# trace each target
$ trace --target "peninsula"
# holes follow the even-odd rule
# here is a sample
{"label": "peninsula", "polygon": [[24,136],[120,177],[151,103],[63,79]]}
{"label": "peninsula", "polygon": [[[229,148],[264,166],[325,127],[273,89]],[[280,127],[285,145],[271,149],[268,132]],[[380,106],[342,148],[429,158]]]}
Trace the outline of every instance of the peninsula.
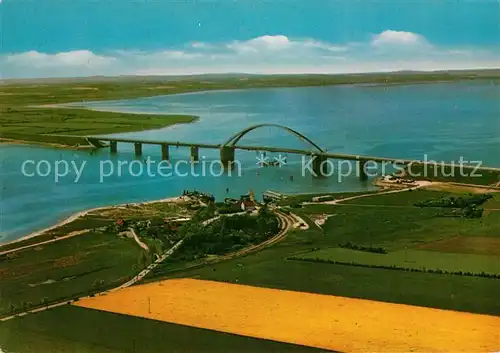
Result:
{"label": "peninsula", "polygon": [[468,70],[464,71],[407,72],[330,75],[210,75],[169,77],[155,76],[134,76],[77,78],[63,79],[3,80],[0,85],[0,138],[4,141],[9,141],[75,148],[91,148],[84,136],[158,129],[176,124],[195,122],[197,117],[180,115],[131,114],[95,111],[76,106],[68,107],[63,104],[76,103],[83,106],[90,101],[115,100],[204,91],[265,88],[364,84],[369,85],[419,84],[440,82],[486,80],[495,83],[500,81],[500,70]]}

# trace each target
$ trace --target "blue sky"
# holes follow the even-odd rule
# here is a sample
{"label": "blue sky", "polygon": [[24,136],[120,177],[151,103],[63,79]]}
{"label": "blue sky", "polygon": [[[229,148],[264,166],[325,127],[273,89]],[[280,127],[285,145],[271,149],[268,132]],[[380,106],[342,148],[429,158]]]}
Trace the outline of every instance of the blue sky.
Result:
{"label": "blue sky", "polygon": [[290,73],[299,72],[337,73],[413,69],[427,70],[500,66],[500,1],[496,0],[200,0],[154,0],[0,0],[1,32],[0,59],[2,77],[31,77],[133,74],[182,74],[212,72]]}

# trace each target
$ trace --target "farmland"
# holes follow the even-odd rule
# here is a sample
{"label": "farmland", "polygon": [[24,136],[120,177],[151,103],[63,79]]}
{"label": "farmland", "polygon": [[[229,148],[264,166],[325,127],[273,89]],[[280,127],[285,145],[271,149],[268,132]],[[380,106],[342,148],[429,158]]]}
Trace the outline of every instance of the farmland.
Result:
{"label": "farmland", "polygon": [[[500,280],[486,277],[443,273],[461,271],[485,272],[495,264],[500,226],[500,212],[495,210],[499,201],[498,192],[481,205],[485,210],[480,220],[460,217],[443,217],[441,207],[417,207],[417,203],[452,197],[467,197],[468,193],[461,193],[459,187],[452,192],[421,189],[391,194],[377,194],[334,204],[305,204],[292,210],[309,224],[309,230],[291,230],[281,242],[245,256],[214,263],[180,256],[163,262],[142,281],[148,285],[159,286],[159,280],[185,277],[260,287],[372,300],[388,303],[401,304],[500,316],[500,305],[497,294],[500,290]],[[167,344],[166,337],[179,352],[197,350],[203,341],[215,351],[222,351],[231,344],[249,352],[268,349],[274,351],[301,351],[304,347],[271,342],[273,338],[261,333],[258,339],[231,335],[234,331],[224,333],[205,330],[207,327],[194,327],[188,322],[163,322],[70,306],[64,307],[10,321],[0,324],[0,335],[8,335],[11,347],[22,353],[29,344],[39,345],[63,352],[68,347],[81,347],[82,352],[95,352],[134,351],[134,345],[141,345],[145,352],[161,350],[161,346]],[[119,339],[110,340],[100,333],[96,333],[102,325],[111,325],[128,333]],[[385,248],[389,254],[379,254],[339,247],[348,243],[366,250],[377,247]],[[113,209],[112,217],[133,217],[135,213],[131,208]],[[164,213],[188,212],[181,209],[160,209],[151,206],[149,217]],[[387,264],[373,263],[373,256],[387,256],[390,266],[405,267],[401,269],[381,268]],[[62,329],[58,319],[69,316],[78,329]],[[442,271],[437,273],[408,270],[413,266]],[[331,214],[324,224],[319,226],[314,223],[315,218]],[[23,341],[15,332],[25,330],[31,334]],[[328,261],[342,253],[345,258]],[[253,312],[245,307],[240,300],[242,311]],[[309,261],[320,256],[326,261]],[[133,296],[138,301],[145,300],[144,296]],[[354,259],[364,266],[353,266]],[[60,342],[58,347],[49,345],[55,341]],[[332,195],[336,200],[346,195]],[[139,316],[149,317],[147,311]],[[42,332],[38,325],[45,327]]]}
{"label": "farmland", "polygon": [[434,165],[430,164],[425,166],[419,165],[415,165],[411,166],[411,177],[418,180],[430,180],[446,182],[450,182],[481,185],[494,185],[500,183],[500,173],[497,171],[485,171],[477,172],[474,167],[460,166],[454,167],[450,166]]}
{"label": "farmland", "polygon": [[167,351],[178,353],[206,352],[211,353],[236,351],[245,353],[256,352],[319,352],[317,349],[224,333],[135,317],[87,309],[74,306],[67,305],[52,310],[10,321],[0,323],[0,340],[1,346],[6,352],[37,353],[65,353],[69,352],[90,353],[155,353]]}
{"label": "farmland", "polygon": [[14,252],[2,257],[0,264],[1,292],[0,313],[5,314],[19,310],[72,298],[79,295],[86,295],[92,292],[115,286],[131,278],[137,271],[136,267],[141,251],[133,239],[116,238],[116,235],[89,231],[89,232],[61,241]]}
{"label": "farmland", "polygon": [[291,259],[317,262],[336,263],[351,265],[358,265],[377,268],[397,268],[432,272],[441,271],[451,273],[469,273],[477,275],[497,275],[500,279],[500,264],[498,256],[494,256],[471,254],[464,256],[458,253],[442,253],[435,251],[409,250],[403,250],[392,252],[388,254],[378,254],[370,252],[353,250],[341,248],[331,248],[310,252]]}
{"label": "farmland", "polygon": [[[384,248],[393,256],[391,266],[405,259],[405,254],[423,254],[434,261],[434,265],[420,265],[443,270],[444,257],[449,270],[465,271],[456,261],[468,263],[479,273],[487,270],[487,266],[495,266],[498,253],[491,247],[484,251],[484,244],[496,244],[500,228],[500,212],[487,210],[495,207],[499,197],[498,193],[482,205],[486,210],[481,219],[468,219],[460,217],[442,217],[440,208],[414,206],[418,202],[452,196],[467,196],[458,189],[454,193],[422,189],[413,191],[365,197],[332,205],[324,204],[306,204],[299,208],[293,208],[293,212],[303,216],[310,226],[309,231],[292,231],[285,240],[273,247],[240,259],[189,270],[189,264],[166,263],[151,274],[146,281],[168,278],[192,277],[275,288],[330,294],[478,313],[500,314],[500,306],[495,300],[495,293],[500,290],[500,281],[496,279],[423,272],[395,271],[390,269],[357,267],[340,264],[297,261],[290,258],[309,256],[330,251],[345,251],[348,255],[355,251],[339,248],[339,244],[350,242],[359,246]],[[326,214],[330,216],[320,228],[311,221]],[[441,245],[447,239],[449,243],[448,249],[441,260]],[[464,261],[464,254],[476,254],[468,259]],[[359,252],[360,256],[377,254]],[[465,239],[455,243],[451,239]]]}
{"label": "farmland", "polygon": [[468,253],[473,254],[496,255],[500,254],[500,237],[467,237],[464,236],[460,237],[452,237],[437,241],[425,244],[417,248],[434,251],[441,253]]}
{"label": "farmland", "polygon": [[[80,301],[76,305],[88,308],[118,313],[247,336],[303,345],[338,351],[372,351],[399,352],[404,350],[431,351],[451,350],[455,352],[468,352],[474,349],[489,351],[496,349],[498,343],[495,336],[500,326],[500,318],[496,317],[431,309],[330,296],[189,279],[165,281],[132,287],[119,292]],[[434,322],[431,327],[427,322]],[[481,326],[481,330],[474,329]]]}
{"label": "farmland", "polygon": [[[116,229],[115,222],[123,218],[136,222],[145,222],[156,217],[164,223],[163,217],[189,216],[195,213],[183,204],[164,202],[135,204],[97,209],[89,212],[67,223],[46,231],[38,236],[0,246],[0,278],[2,282],[0,301],[0,314],[7,314],[46,305],[50,303],[98,292],[108,288],[115,287],[130,279],[151,261],[147,255],[133,239]],[[151,251],[157,245],[155,239],[150,239]],[[164,246],[172,246],[168,243]]]}

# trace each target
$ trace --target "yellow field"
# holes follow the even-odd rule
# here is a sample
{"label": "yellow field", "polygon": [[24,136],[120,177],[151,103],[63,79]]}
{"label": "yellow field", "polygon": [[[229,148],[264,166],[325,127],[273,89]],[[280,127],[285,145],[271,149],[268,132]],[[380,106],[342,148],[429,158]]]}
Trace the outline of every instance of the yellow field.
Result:
{"label": "yellow field", "polygon": [[416,351],[421,352],[494,352],[500,350],[500,317],[481,315],[340,297],[272,289],[190,279],[176,279],[127,288],[107,295],[82,300],[75,305],[84,307],[119,313],[242,335],[346,352],[378,351],[391,352]]}

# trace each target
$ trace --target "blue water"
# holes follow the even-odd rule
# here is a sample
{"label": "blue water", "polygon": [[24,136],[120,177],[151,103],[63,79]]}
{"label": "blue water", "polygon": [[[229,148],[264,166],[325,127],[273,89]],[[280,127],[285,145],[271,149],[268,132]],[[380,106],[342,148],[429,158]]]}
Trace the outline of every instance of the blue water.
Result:
{"label": "blue water", "polygon": [[[86,103],[92,109],[132,112],[193,114],[202,117],[197,122],[153,131],[130,133],[118,135],[142,139],[216,143],[222,143],[238,131],[252,124],[265,123],[283,124],[304,134],[328,151],[344,153],[423,159],[426,153],[430,159],[449,161],[463,158],[467,160],[481,160],[486,165],[500,167],[500,87],[487,83],[450,83],[386,87],[378,86],[345,86],[302,88],[286,88],[209,92],[128,100]],[[267,189],[296,193],[301,192],[363,190],[372,189],[371,181],[361,182],[353,175],[340,180],[336,176],[326,179],[316,179],[309,175],[302,176],[300,156],[288,156],[288,164],[281,168],[257,168],[256,153],[238,151],[236,157],[242,164],[242,175],[214,177],[151,176],[146,173],[134,178],[125,166],[120,176],[115,174],[100,181],[99,172],[101,160],[113,160],[116,172],[118,160],[130,162],[134,160],[132,146],[119,143],[119,155],[112,157],[105,149],[94,154],[40,147],[13,145],[0,145],[1,215],[0,242],[8,241],[49,225],[79,210],[97,206],[161,198],[180,194],[185,189],[195,189],[214,193],[217,197],[238,196],[251,190],[258,194]],[[26,177],[21,172],[21,164],[28,159],[36,161],[46,160],[53,164],[57,160],[86,164],[80,179],[76,184],[74,171],[56,183],[52,172],[46,177]],[[304,142],[276,128],[263,128],[250,133],[241,140],[240,144],[310,148]],[[171,147],[172,162],[189,159],[188,149]],[[160,147],[144,146],[144,158],[160,161]],[[201,150],[202,160],[208,162],[219,157],[217,151]],[[194,166],[196,174],[201,172],[202,164]],[[185,173],[191,167],[185,164],[180,171]],[[28,166],[28,172],[33,172],[34,166]]]}

